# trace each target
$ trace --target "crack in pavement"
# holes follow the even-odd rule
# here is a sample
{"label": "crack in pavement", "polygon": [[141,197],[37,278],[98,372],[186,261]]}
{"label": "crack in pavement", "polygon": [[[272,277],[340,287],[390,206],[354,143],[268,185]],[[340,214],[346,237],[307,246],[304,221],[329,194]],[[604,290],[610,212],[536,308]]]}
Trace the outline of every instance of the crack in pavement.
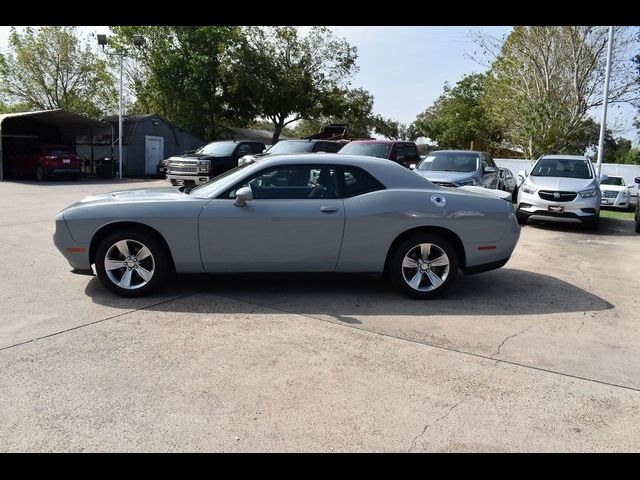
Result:
{"label": "crack in pavement", "polygon": [[524,333],[530,329],[535,325],[533,323],[526,328],[521,331],[514,334],[506,337],[500,344],[498,347],[497,351],[491,356],[494,357],[501,353],[501,349],[508,340],[520,335]]}
{"label": "crack in pavement", "polygon": [[580,331],[584,325],[585,321],[584,323],[584,320],[582,320],[581,324],[576,331],[576,333],[580,333]]}

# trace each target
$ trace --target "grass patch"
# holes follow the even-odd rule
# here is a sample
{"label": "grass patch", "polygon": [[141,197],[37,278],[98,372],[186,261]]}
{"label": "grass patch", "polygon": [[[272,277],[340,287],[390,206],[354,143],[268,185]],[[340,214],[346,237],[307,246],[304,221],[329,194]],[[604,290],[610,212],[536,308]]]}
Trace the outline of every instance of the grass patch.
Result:
{"label": "grass patch", "polygon": [[601,208],[600,213],[601,218],[611,218],[625,220],[633,221],[635,217],[635,206],[633,211],[626,211],[610,209]]}

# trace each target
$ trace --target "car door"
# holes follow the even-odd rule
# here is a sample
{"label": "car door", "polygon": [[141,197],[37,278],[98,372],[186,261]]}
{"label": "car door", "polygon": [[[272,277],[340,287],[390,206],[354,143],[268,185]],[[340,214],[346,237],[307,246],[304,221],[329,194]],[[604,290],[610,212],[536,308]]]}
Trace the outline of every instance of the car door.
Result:
{"label": "car door", "polygon": [[[338,198],[335,168],[327,165],[283,165],[275,167],[268,167],[241,181],[207,204],[200,215],[199,230],[201,255],[205,270],[209,272],[221,272],[334,271],[338,259],[344,226],[344,208],[342,199]],[[234,205],[235,191],[248,185],[253,191],[253,198],[241,207]]]}

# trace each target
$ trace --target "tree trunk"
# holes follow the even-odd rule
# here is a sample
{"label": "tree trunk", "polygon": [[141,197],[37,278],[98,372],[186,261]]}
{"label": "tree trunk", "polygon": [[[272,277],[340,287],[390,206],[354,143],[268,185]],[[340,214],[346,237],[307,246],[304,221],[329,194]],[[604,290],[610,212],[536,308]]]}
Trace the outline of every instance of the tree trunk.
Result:
{"label": "tree trunk", "polygon": [[283,127],[284,127],[283,122],[277,122],[275,123],[274,124],[274,130],[272,138],[272,142],[271,144],[273,145],[278,142],[280,134],[281,134]]}

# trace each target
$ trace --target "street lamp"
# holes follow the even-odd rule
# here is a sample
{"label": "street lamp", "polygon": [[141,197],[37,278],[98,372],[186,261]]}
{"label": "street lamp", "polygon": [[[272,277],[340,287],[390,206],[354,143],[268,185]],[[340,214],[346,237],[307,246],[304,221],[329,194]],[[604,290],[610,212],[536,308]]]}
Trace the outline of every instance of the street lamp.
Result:
{"label": "street lamp", "polygon": [[[123,84],[123,57],[128,56],[129,52],[122,48],[117,51],[111,53],[106,51],[105,48],[108,44],[108,39],[106,34],[97,34],[97,41],[107,55],[115,55],[119,57],[119,92],[118,139],[119,163],[119,179],[122,179],[123,171],[122,161],[123,157],[123,149],[122,145],[123,133],[123,100],[122,96]],[[144,37],[140,35],[133,35],[132,42],[136,48],[141,48],[145,42]]]}

